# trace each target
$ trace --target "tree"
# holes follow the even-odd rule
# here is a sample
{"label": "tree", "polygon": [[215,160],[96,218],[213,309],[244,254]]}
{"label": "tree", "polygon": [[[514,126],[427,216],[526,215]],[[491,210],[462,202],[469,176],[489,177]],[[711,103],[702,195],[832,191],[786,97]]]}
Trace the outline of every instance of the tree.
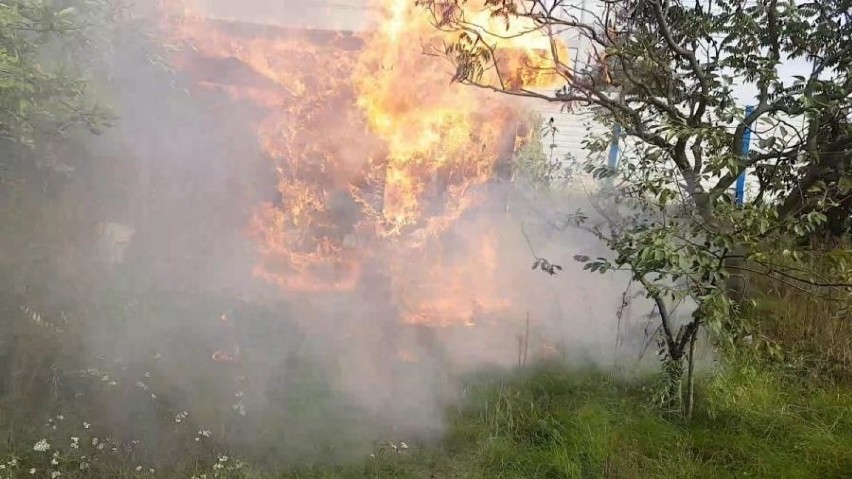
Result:
{"label": "tree", "polygon": [[[68,360],[67,352],[74,348],[63,333],[68,302],[54,315],[41,293],[50,288],[55,294],[58,285],[86,284],[79,274],[67,274],[66,264],[79,262],[77,253],[93,242],[81,241],[86,224],[76,212],[98,208],[84,195],[71,195],[67,179],[77,180],[78,191],[91,189],[80,169],[94,163],[91,153],[81,146],[74,135],[79,131],[99,133],[108,118],[106,110],[95,104],[91,68],[96,58],[94,48],[106,44],[101,35],[107,33],[113,11],[107,0],[4,0],[0,6],[0,224],[4,225],[0,239],[0,300],[3,367],[0,371],[0,400],[4,412],[3,425],[9,443],[41,421],[33,411],[54,404],[59,395],[46,393],[60,371],[76,364]],[[96,177],[102,183],[105,176],[102,169]],[[76,265],[81,272],[86,265]]]}
{"label": "tree", "polygon": [[62,263],[72,234],[82,230],[69,212],[81,205],[80,201],[69,201],[62,197],[68,190],[69,179],[84,180],[82,168],[91,166],[93,162],[78,133],[98,133],[108,124],[109,112],[95,101],[95,67],[114,22],[115,8],[106,0],[11,0],[0,5],[0,154],[0,220],[6,228],[0,246],[4,251],[13,252],[0,260],[4,286],[8,292],[26,287],[29,273],[46,275],[45,266]]}
{"label": "tree", "polygon": [[[22,146],[32,149],[67,134],[76,127],[82,126],[96,133],[102,129],[106,115],[105,110],[91,103],[91,98],[86,92],[85,68],[89,62],[84,61],[80,53],[85,52],[95,27],[103,25],[105,18],[111,11],[107,3],[95,2],[36,0],[13,0],[0,6],[0,139],[7,148]],[[2,161],[8,169],[9,155]]]}
{"label": "tree", "polygon": [[[628,270],[655,303],[670,384],[668,401],[685,401],[685,413],[691,412],[692,353],[699,329],[708,328],[721,343],[733,346],[742,326],[735,319],[745,297],[745,274],[759,274],[811,293],[849,300],[852,283],[849,250],[821,252],[796,241],[823,227],[831,214],[839,234],[852,190],[852,129],[850,123],[852,84],[852,2],[847,0],[801,3],[785,0],[694,0],[610,0],[591,10],[568,0],[486,0],[477,4],[460,0],[420,0],[442,30],[458,32],[458,40],[440,52],[455,66],[457,82],[504,93],[585,108],[607,132],[618,126],[622,135],[591,133],[585,144],[590,155],[585,170],[598,178],[607,178],[595,198],[596,219],[581,211],[571,217],[571,223],[591,231],[611,248],[614,258],[575,257],[591,271]],[[485,9],[515,35],[548,34],[552,50],[542,54],[551,60],[546,67],[565,83],[555,91],[545,92],[502,81],[507,74],[500,51],[487,40],[507,33],[486,30],[468,20]],[[559,56],[560,33],[574,32],[589,45],[588,58],[571,62]],[[752,199],[742,207],[734,203],[731,188],[746,169],[754,170],[760,184]],[[780,69],[790,61],[808,61],[812,66],[811,73],[784,80]],[[686,324],[676,325],[670,311],[684,300],[694,303],[695,310]],[[751,109],[745,112],[734,91],[738,84],[752,85],[757,92]],[[608,167],[604,158],[612,140],[624,145],[623,159],[616,169]],[[815,257],[829,258],[830,269],[819,273],[808,266]],[[689,359],[688,394],[680,394],[685,359]],[[743,145],[749,133],[756,141],[745,155]],[[530,26],[517,34],[518,24]]]}

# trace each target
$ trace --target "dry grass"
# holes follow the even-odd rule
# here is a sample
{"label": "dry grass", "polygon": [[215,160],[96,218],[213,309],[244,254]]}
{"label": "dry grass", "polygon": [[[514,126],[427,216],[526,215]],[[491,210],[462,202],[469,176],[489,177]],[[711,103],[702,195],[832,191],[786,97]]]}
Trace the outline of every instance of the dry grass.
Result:
{"label": "dry grass", "polygon": [[778,350],[786,352],[785,359],[803,362],[803,366],[815,373],[829,373],[831,377],[852,381],[852,321],[850,303],[850,294],[836,289],[819,291],[814,294],[785,283],[776,281],[765,276],[751,275],[748,280],[755,306],[747,314],[754,332],[760,337],[778,346]]}

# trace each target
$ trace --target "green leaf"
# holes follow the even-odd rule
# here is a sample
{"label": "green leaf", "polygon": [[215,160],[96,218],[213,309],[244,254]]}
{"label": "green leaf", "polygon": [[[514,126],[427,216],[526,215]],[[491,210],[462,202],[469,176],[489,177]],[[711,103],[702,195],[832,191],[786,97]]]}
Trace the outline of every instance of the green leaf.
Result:
{"label": "green leaf", "polygon": [[57,13],[57,17],[64,18],[62,17],[67,17],[73,15],[77,11],[76,7],[72,6],[68,7],[61,10]]}
{"label": "green leaf", "polygon": [[842,177],[841,177],[838,183],[838,188],[840,193],[844,195],[849,194],[852,190],[852,176],[847,175]]}
{"label": "green leaf", "polygon": [[763,148],[770,149],[774,146],[777,141],[777,137],[772,136],[768,138],[759,140],[758,145],[759,147]]}

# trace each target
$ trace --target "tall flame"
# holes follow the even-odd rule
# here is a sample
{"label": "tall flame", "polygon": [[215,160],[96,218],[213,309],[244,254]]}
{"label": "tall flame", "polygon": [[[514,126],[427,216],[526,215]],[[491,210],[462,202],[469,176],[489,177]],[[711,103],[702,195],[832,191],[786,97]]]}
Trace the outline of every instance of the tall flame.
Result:
{"label": "tall flame", "polygon": [[[444,324],[471,323],[475,314],[508,307],[498,292],[482,288],[481,275],[495,274],[497,236],[484,230],[465,261],[447,261],[441,253],[440,237],[467,210],[479,201],[478,188],[493,178],[499,162],[510,158],[516,137],[520,106],[500,96],[449,82],[453,76],[448,62],[435,53],[456,36],[434,28],[433,18],[412,0],[387,0],[376,8],[380,13],[374,28],[361,36],[339,32],[267,30],[251,32],[235,23],[205,19],[198,10],[169,4],[165,24],[173,39],[186,46],[174,59],[176,66],[194,76],[198,83],[255,109],[258,138],[277,175],[279,201],[258,205],[250,229],[262,256],[256,274],[291,291],[351,290],[359,284],[364,266],[383,264],[409,322]],[[499,76],[492,70],[485,81],[510,83],[513,88],[538,88],[553,82],[552,52],[564,53],[564,46],[554,46],[549,37],[528,25],[518,24],[505,34],[488,38],[504,54],[498,58]],[[467,2],[461,15],[485,37],[500,28],[481,2]],[[245,78],[222,79],[221,71],[246,70]],[[408,281],[415,273],[422,281]]]}

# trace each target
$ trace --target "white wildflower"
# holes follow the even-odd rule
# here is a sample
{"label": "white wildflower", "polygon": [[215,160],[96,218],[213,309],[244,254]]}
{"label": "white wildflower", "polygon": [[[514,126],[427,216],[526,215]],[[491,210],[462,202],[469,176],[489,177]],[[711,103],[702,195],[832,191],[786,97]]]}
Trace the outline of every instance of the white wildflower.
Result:
{"label": "white wildflower", "polygon": [[31,475],[34,475],[36,473],[36,469],[35,468],[31,468],[29,471],[30,476]]}
{"label": "white wildflower", "polygon": [[409,447],[405,442],[401,442],[400,444],[400,448],[403,449],[408,449]]}
{"label": "white wildflower", "polygon": [[96,447],[99,443],[100,442],[98,438],[97,437],[93,437],[91,443],[93,444],[91,445]]}
{"label": "white wildflower", "polygon": [[64,415],[60,414],[55,417],[60,421],[64,420]]}
{"label": "white wildflower", "polygon": [[84,461],[85,462],[81,462],[79,466],[80,470],[87,470],[89,467],[89,463]]}
{"label": "white wildflower", "polygon": [[53,471],[51,474],[51,479],[55,479],[62,475],[60,471]]}
{"label": "white wildflower", "polygon": [[59,464],[59,462],[57,458],[55,457],[51,459],[51,464],[54,465],[54,466]]}
{"label": "white wildflower", "polygon": [[71,438],[71,448],[74,449],[78,449],[79,447],[79,437],[73,436]]}
{"label": "white wildflower", "polygon": [[89,429],[91,426],[92,425],[86,422],[83,422],[83,426],[85,429]]}
{"label": "white wildflower", "polygon": [[46,439],[40,439],[33,447],[33,449],[38,452],[44,452],[49,450],[50,449],[50,445],[47,441]]}
{"label": "white wildflower", "polygon": [[137,465],[135,469],[137,472],[142,470],[142,466],[141,465]]}

